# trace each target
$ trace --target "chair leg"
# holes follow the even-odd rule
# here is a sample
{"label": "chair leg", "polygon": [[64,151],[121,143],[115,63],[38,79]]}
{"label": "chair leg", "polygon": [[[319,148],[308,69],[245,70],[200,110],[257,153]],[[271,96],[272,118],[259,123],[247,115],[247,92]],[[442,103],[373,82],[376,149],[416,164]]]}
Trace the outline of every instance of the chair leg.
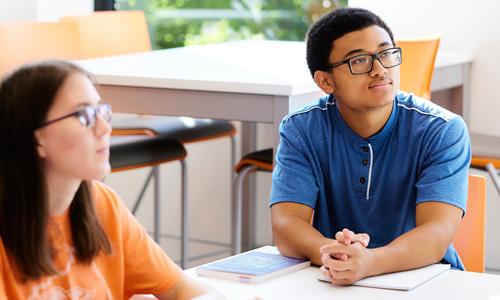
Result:
{"label": "chair leg", "polygon": [[235,178],[233,191],[234,191],[233,199],[232,218],[232,256],[241,252],[242,230],[242,212],[243,182],[247,175],[257,170],[257,166],[247,166],[242,168]]}
{"label": "chair leg", "polygon": [[[236,141],[234,136],[231,136],[230,139],[230,152],[231,150],[230,157],[230,176],[231,182],[234,182],[234,169],[233,169],[235,165],[236,147]],[[231,188],[231,196],[232,194],[232,186]]]}
{"label": "chair leg", "polygon": [[[236,163],[235,161],[236,159],[236,141],[234,136],[230,136],[230,152],[231,150],[230,157],[230,203],[231,210],[230,212],[231,218],[235,218],[234,217],[235,201],[235,176],[234,167]],[[235,251],[234,246],[234,237],[232,232],[230,238],[231,242],[231,252],[233,256]],[[234,220],[232,219],[231,222],[233,227],[232,231],[234,230]]]}
{"label": "chair leg", "polygon": [[500,194],[500,183],[499,174],[500,174],[492,163],[488,163],[486,166],[486,168],[490,176],[498,193]]}
{"label": "chair leg", "polygon": [[148,176],[144,183],[140,193],[134,205],[132,210],[132,214],[135,215],[142,201],[143,197],[151,179],[154,175],[154,168],[151,168],[151,171],[150,171]]}
{"label": "chair leg", "polygon": [[161,226],[160,222],[161,218],[160,199],[160,177],[159,166],[153,166],[154,188],[154,229],[153,233],[154,235],[154,239],[157,244],[160,244],[160,238]]}
{"label": "chair leg", "polygon": [[187,171],[186,164],[184,160],[180,160],[181,170],[181,214],[182,218],[181,223],[181,268],[184,269],[187,267],[188,261],[189,249],[188,245],[189,241],[189,220],[188,215],[189,209],[188,200],[187,193],[188,195],[187,184]]}

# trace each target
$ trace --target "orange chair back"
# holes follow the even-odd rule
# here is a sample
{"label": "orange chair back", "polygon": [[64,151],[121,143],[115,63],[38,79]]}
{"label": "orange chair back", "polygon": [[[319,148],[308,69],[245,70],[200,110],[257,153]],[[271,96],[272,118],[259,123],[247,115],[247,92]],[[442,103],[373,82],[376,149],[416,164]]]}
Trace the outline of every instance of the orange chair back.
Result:
{"label": "orange chair back", "polygon": [[73,24],[63,24],[59,22],[8,22],[4,23],[0,23],[0,76],[1,76],[22,64],[38,60],[47,59],[65,59],[70,60],[79,58],[79,46],[77,36],[77,27]]}
{"label": "orange chair back", "polygon": [[96,12],[89,15],[65,17],[61,18],[61,23],[76,23],[79,31],[78,35],[81,48],[81,58],[91,58],[123,54],[150,51],[151,47],[147,23],[144,12],[140,11],[106,11],[104,12]]}
{"label": "orange chair back", "polygon": [[436,35],[427,37],[400,40],[396,41],[397,45],[402,48],[402,53],[403,61],[400,67],[401,77],[400,90],[407,92],[411,92],[420,97],[430,99],[430,90],[435,60],[439,45],[440,37]]}
{"label": "orange chair back", "polygon": [[478,272],[484,272],[485,264],[485,211],[486,189],[486,177],[478,175],[469,175],[469,185],[467,207],[466,215],[461,222],[454,238],[453,244],[461,258],[467,271]]}

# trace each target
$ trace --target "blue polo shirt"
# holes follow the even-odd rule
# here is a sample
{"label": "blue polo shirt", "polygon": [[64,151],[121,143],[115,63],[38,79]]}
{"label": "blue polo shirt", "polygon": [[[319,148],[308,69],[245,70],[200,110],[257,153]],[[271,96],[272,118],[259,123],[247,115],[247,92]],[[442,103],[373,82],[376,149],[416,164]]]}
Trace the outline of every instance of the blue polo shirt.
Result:
{"label": "blue polo shirt", "polygon": [[[428,101],[400,91],[395,98],[390,118],[379,133],[367,139],[361,138],[343,121],[332,95],[323,97],[284,118],[280,126],[280,142],[277,152],[270,201],[270,205],[281,202],[295,202],[314,208],[313,226],[326,237],[333,238],[336,232],[346,228],[358,233],[368,233],[371,239],[368,247],[373,248],[387,245],[397,237],[416,227],[416,204],[428,201],[438,201],[457,206],[465,212],[468,187],[468,169],[471,155],[469,138],[466,126],[462,118]],[[463,269],[463,265],[454,248],[451,244],[442,260],[454,268]]]}

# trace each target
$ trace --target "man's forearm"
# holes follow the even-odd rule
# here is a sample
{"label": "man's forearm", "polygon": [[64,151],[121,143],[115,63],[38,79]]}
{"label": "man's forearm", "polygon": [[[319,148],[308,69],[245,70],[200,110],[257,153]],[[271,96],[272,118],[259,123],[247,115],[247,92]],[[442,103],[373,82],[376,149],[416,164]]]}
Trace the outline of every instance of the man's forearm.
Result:
{"label": "man's forearm", "polygon": [[322,265],[321,260],[321,254],[319,250],[321,246],[328,244],[334,241],[334,240],[325,237],[308,223],[298,217],[289,216],[285,220],[281,220],[273,224],[274,241],[279,250],[283,255],[295,257],[306,258],[316,265]]}
{"label": "man's forearm", "polygon": [[442,258],[450,242],[447,236],[446,230],[441,229],[438,223],[428,223],[417,227],[410,231],[402,235],[386,246],[371,250],[375,253],[375,266],[370,275],[375,275],[417,268],[439,262]]}

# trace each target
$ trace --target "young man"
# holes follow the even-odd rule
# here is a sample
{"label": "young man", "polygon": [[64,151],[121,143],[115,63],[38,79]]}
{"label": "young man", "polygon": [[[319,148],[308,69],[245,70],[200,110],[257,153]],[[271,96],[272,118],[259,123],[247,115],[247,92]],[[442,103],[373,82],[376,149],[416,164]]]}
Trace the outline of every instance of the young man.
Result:
{"label": "young man", "polygon": [[312,26],[307,37],[307,62],[316,84],[328,95],[284,118],[280,128],[281,139],[276,158],[271,196],[272,223],[275,243],[283,255],[309,258],[314,264],[323,265],[323,270],[335,284],[350,284],[364,277],[415,268],[443,261],[458,269],[464,269],[460,259],[450,243],[466,208],[467,186],[467,173],[470,160],[470,143],[465,123],[460,117],[427,101],[399,91],[399,66],[402,60],[401,50],[395,46],[392,32],[380,18],[367,10],[352,8],[333,10]]}

